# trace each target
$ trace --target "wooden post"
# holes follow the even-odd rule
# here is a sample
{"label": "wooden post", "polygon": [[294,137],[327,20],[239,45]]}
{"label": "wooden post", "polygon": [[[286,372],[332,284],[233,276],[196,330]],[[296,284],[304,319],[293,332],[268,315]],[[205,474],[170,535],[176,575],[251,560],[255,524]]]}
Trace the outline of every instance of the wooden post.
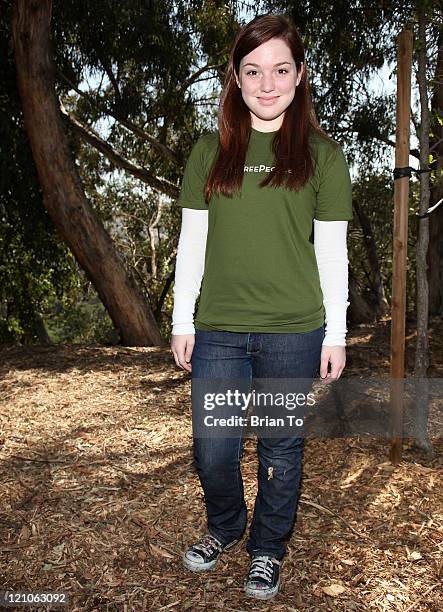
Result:
{"label": "wooden post", "polygon": [[[405,176],[394,181],[394,215],[391,325],[391,365],[390,376],[391,380],[390,397],[392,437],[390,453],[390,460],[395,464],[401,460],[402,446],[404,369],[405,351],[406,272],[408,227],[409,176]],[[410,138],[411,67],[412,63],[412,32],[404,29],[399,35],[397,41],[397,99],[395,168],[409,166]]]}

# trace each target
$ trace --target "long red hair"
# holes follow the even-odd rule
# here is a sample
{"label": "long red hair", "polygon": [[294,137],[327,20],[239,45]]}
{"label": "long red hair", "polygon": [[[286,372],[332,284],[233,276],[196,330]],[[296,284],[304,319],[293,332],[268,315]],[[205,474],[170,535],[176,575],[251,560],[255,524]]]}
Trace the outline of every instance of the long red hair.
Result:
{"label": "long red hair", "polygon": [[308,139],[312,130],[324,138],[330,139],[319,124],[313,108],[309,84],[306,71],[304,47],[300,36],[292,20],[281,13],[258,16],[241,28],[236,37],[231,50],[220,100],[218,119],[220,145],[205,186],[205,198],[207,203],[215,195],[224,195],[230,198],[241,189],[247,150],[251,129],[251,119],[250,112],[242,97],[241,92],[236,83],[235,74],[239,75],[241,59],[262,44],[273,38],[281,38],[289,46],[298,72],[301,68],[301,62],[305,66],[302,78],[296,88],[294,98],[286,110],[281,127],[273,138],[272,147],[276,166],[259,185],[283,186],[295,191],[307,183],[314,170]]}

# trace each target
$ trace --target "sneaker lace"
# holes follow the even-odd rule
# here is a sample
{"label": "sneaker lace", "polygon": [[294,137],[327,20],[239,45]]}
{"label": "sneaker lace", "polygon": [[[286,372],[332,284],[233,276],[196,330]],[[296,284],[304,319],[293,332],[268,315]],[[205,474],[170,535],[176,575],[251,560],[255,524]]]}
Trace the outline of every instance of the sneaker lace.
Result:
{"label": "sneaker lace", "polygon": [[200,550],[205,554],[210,556],[216,550],[222,552],[223,548],[221,543],[213,536],[208,534],[198,540],[198,542],[192,548]]}
{"label": "sneaker lace", "polygon": [[252,580],[256,578],[260,578],[266,580],[264,581],[270,582],[272,578],[273,572],[273,563],[279,563],[278,560],[272,558],[268,556],[257,556],[252,559],[249,575],[249,580]]}

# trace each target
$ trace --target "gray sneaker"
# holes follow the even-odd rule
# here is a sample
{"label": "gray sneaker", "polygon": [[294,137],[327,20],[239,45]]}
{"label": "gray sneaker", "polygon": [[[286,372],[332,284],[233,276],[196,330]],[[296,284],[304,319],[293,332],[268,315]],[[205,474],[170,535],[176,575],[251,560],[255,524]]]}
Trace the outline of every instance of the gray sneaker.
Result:
{"label": "gray sneaker", "polygon": [[266,600],[270,599],[278,594],[280,583],[280,571],[281,561],[269,555],[257,555],[252,557],[250,568],[245,583],[244,591],[247,595],[256,598]]}
{"label": "gray sneaker", "polygon": [[225,546],[215,537],[208,533],[203,536],[195,543],[188,548],[184,553],[182,558],[184,566],[188,569],[195,572],[211,570],[215,565],[222,552],[228,550],[238,543],[238,539],[234,540]]}

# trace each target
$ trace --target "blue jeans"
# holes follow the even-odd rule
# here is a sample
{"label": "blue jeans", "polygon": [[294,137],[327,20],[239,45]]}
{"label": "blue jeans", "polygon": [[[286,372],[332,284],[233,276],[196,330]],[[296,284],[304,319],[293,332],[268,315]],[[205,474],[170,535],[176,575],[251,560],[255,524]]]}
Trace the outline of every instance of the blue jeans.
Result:
{"label": "blue jeans", "polygon": [[[192,378],[226,378],[249,379],[253,385],[253,378],[300,378],[313,380],[319,370],[322,344],[325,333],[325,325],[315,330],[301,333],[273,333],[212,331],[196,330],[192,361]],[[293,526],[298,501],[301,476],[304,441],[303,437],[281,438],[257,438],[257,447],[259,463],[258,476],[258,492],[246,548],[249,555],[269,553],[279,559],[283,558]],[[237,437],[209,438],[194,437],[194,454],[195,464],[204,494],[209,532],[225,544],[242,537],[247,523],[247,514],[240,463],[243,452],[243,436]]]}

